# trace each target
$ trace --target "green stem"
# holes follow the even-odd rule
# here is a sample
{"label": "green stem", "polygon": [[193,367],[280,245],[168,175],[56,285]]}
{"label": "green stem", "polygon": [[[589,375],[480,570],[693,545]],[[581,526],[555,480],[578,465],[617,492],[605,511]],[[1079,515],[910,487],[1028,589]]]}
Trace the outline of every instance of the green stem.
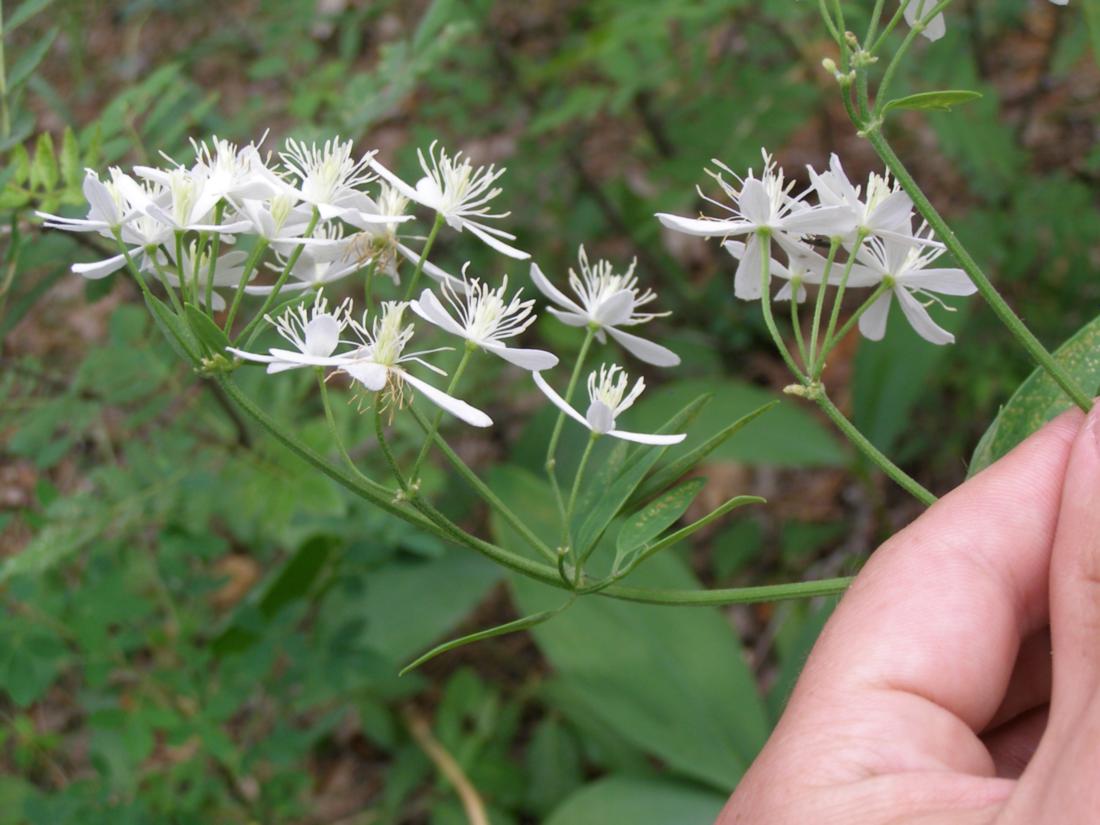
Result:
{"label": "green stem", "polygon": [[778,330],[772,313],[770,289],[770,265],[771,261],[770,246],[770,236],[767,230],[758,230],[756,242],[763,246],[761,253],[762,260],[761,303],[765,324],[781,356],[793,375],[801,381],[805,382],[806,376],[794,361]]}
{"label": "green stem", "polygon": [[[432,443],[439,429],[444,413],[440,409],[435,415],[429,431],[409,474],[409,478],[415,482],[418,477],[418,472],[430,449]],[[451,378],[446,390],[447,395],[454,395],[460,380],[468,362],[477,347],[467,342],[462,357]]]}
{"label": "green stem", "polygon": [[444,222],[444,217],[437,213],[435,220],[427,238],[411,278],[404,297],[405,302],[411,300],[415,295],[415,290],[424,266],[436,238]]}
{"label": "green stem", "polygon": [[[496,510],[507,523],[536,550],[552,563],[557,564],[557,554],[534,534],[532,530],[498,497],[454,451],[437,431],[433,436],[437,446],[458,472],[492,509]],[[425,434],[429,431],[429,424],[411,405],[408,409]]]}
{"label": "green stem", "polygon": [[836,333],[827,336],[823,355],[823,359],[831,349],[847,335],[858,322],[862,316],[883,294],[892,289],[892,285],[884,281],[879,285]]}
{"label": "green stem", "polygon": [[612,585],[600,591],[600,595],[622,600],[650,604],[685,606],[719,606],[735,604],[746,604],[831,596],[843,593],[852,583],[853,577],[841,577],[822,580],[739,588],[703,590],[655,590]]}
{"label": "green stem", "polygon": [[877,31],[885,5],[885,0],[876,0],[872,13],[868,29],[864,40],[864,44],[870,44],[874,42],[876,37]]}
{"label": "green stem", "polygon": [[[240,333],[237,340],[244,338],[264,319],[271,306],[277,298],[291,271],[300,257],[304,249],[304,244],[298,244],[289,257],[284,268],[259,311]],[[320,215],[318,208],[314,206],[311,219],[303,235],[304,239],[310,237],[319,221]]]}
{"label": "green stem", "polygon": [[811,329],[809,355],[806,365],[808,369],[816,362],[821,319],[822,318],[827,288],[836,256],[841,244],[842,238],[836,237],[830,240],[830,246],[821,282],[818,289]]}
{"label": "green stem", "polygon": [[384,488],[360,470],[352,458],[346,447],[340,434],[332,411],[323,368],[316,368],[317,381],[320,391],[323,407],[328,425],[334,441],[341,455],[350,469],[362,480],[369,484]]}
{"label": "green stem", "polygon": [[594,446],[600,435],[594,432],[590,435],[575,474],[563,522],[563,545],[569,547],[572,553],[573,550],[571,523],[580,487]]}
{"label": "green stem", "polygon": [[[155,249],[146,253],[150,261],[152,261],[154,269],[169,298],[170,302],[176,310],[178,314],[182,317],[184,313],[183,305],[168,275],[157,259],[157,254],[158,250]],[[186,297],[183,291],[183,285],[181,282],[180,287],[180,294]]]}
{"label": "green stem", "polygon": [[875,53],[899,24],[903,18],[905,10],[911,0],[901,0],[893,15],[886,26],[876,39],[868,38],[867,42],[870,44],[869,51],[872,55]]}
{"label": "green stem", "polygon": [[914,205],[949,251],[955,258],[998,317],[1031,356],[1053,379],[1076,405],[1086,412],[1092,408],[1091,396],[1076,383],[1024,324],[996,289],[950,227],[934,207],[878,129],[873,129],[866,135],[877,153],[913,201]]}
{"label": "green stem", "polygon": [[821,384],[816,384],[811,389],[810,396],[841,431],[862,453],[898,484],[926,506],[932,506],[938,498],[902,470],[868,440],[842,413],[829,398]]}
{"label": "green stem", "polygon": [[259,236],[245,264],[241,278],[236,288],[232,302],[225,323],[224,330],[228,336],[232,331],[232,326],[244,294],[245,287],[249,280],[253,271],[268,245],[267,239]]}
{"label": "green stem", "polygon": [[811,375],[814,380],[818,380],[825,367],[825,360],[832,345],[833,337],[839,318],[847,285],[859,251],[867,236],[867,230],[861,228],[857,233],[856,242],[848,254],[848,258],[840,280],[824,335],[820,352],[811,367]]}
{"label": "green stem", "polygon": [[[205,289],[205,305],[212,312],[212,299],[216,264],[218,255],[220,251],[221,233],[214,231],[210,240],[211,244],[210,258]],[[224,211],[225,201],[220,199],[215,208],[214,219],[215,227],[220,224]]]}
{"label": "green stem", "polygon": [[183,264],[183,244],[184,232],[180,231],[174,232],[175,240],[175,261],[180,290],[184,302],[187,303],[197,304],[197,295],[190,294],[190,286],[188,277]]}
{"label": "green stem", "polygon": [[799,314],[799,307],[797,296],[798,292],[801,287],[801,280],[797,279],[792,279],[791,284],[791,298],[790,302],[791,322],[797,347],[801,361],[804,365],[808,366],[810,362],[809,356],[802,332]]}
{"label": "green stem", "polygon": [[[565,508],[556,474],[556,452],[565,420],[565,412],[559,411],[548,446],[546,455],[545,468],[554,491],[560,515],[564,518]],[[569,381],[564,399],[567,404],[571,402],[581,372],[596,331],[593,327],[589,326],[586,331],[586,336],[582,344]]]}

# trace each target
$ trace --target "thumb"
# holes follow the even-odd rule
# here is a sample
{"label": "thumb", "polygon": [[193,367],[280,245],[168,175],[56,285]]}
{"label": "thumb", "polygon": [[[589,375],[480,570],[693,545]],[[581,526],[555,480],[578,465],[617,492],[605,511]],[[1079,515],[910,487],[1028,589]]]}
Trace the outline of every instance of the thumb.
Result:
{"label": "thumb", "polygon": [[1081,429],[1071,450],[1055,534],[1050,573],[1050,616],[1053,653],[1053,679],[1049,723],[1032,762],[1021,777],[1019,789],[1006,812],[1006,822],[1058,822],[1067,825],[1094,823],[1100,807],[1100,785],[1097,781],[1100,762],[1100,404],[1095,405]]}

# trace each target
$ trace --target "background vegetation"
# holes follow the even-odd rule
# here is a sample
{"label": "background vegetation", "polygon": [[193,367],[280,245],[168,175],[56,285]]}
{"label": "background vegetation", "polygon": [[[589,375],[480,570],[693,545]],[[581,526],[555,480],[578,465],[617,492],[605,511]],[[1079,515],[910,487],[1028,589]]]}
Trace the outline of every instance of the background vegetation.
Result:
{"label": "background vegetation", "polygon": [[[850,127],[820,60],[831,49],[812,4],[742,0],[531,0],[522,4],[477,0],[119,0],[4,3],[0,323],[0,823],[464,823],[480,806],[492,823],[691,825],[709,823],[777,718],[799,666],[831,605],[808,603],[724,609],[664,609],[588,598],[538,630],[461,649],[399,679],[399,667],[442,638],[550,606],[545,591],[354,501],[241,419],[159,339],[125,274],[88,283],[67,272],[72,261],[94,259],[86,237],[39,232],[32,210],[80,209],[83,167],[188,155],[187,137],[350,136],[410,172],[416,147],[437,137],[483,161],[505,162],[510,226],[547,272],[563,274],[579,245],[637,267],[675,313],[662,339],[685,357],[682,370],[651,377],[656,390],[635,416],[641,430],[704,389],[716,395],[691,432],[699,438],[775,396],[788,379],[753,308],[732,301],[732,263],[716,246],[661,233],[653,211],[693,212],[702,166],[713,156],[743,168],[767,145],[791,171],[839,151],[854,178],[877,165]],[[985,98],[955,113],[904,118],[896,136],[902,155],[1040,338],[1054,347],[1100,306],[1097,119],[1100,82],[1080,10],[1021,0],[959,2],[946,40],[919,52],[896,91],[974,87]],[[725,445],[705,467],[709,496],[754,492],[770,498],[639,572],[661,586],[754,584],[848,573],[919,508],[860,464],[810,408],[788,399]],[[948,350],[929,346],[898,322],[881,345],[852,339],[831,367],[831,389],[874,441],[934,491],[957,484],[978,436],[1030,367],[977,298],[947,318],[961,342]],[[489,481],[536,522],[539,516],[537,433],[553,420],[525,383],[492,442],[456,434],[459,449],[478,466],[512,455]],[[323,443],[323,417],[303,382],[241,377],[255,398]],[[486,518],[439,468],[427,478],[451,514],[473,525]],[[459,237],[441,251],[453,269],[468,257],[493,280],[505,264]],[[539,332],[564,352],[580,339],[548,323]],[[342,426],[368,432],[346,408]]]}

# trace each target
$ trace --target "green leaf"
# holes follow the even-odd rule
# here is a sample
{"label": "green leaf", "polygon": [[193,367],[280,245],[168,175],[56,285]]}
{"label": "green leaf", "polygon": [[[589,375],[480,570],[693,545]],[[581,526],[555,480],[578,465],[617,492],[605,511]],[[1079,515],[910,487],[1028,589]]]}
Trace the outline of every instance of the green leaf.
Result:
{"label": "green leaf", "polygon": [[750,422],[779,404],[778,399],[764,405],[731,423],[711,437],[685,454],[670,462],[657,468],[654,472],[637,491],[632,500],[642,500],[677,480],[704,460]]}
{"label": "green leaf", "polygon": [[12,182],[17,185],[23,185],[29,181],[31,164],[29,155],[25,147],[21,144],[18,144],[12,148],[9,158],[9,165],[13,172]]}
{"label": "green leaf", "polygon": [[527,630],[545,622],[564,610],[571,604],[573,600],[569,600],[559,607],[521,618],[490,628],[472,633],[441,644],[434,647],[404,667],[398,674],[402,676],[433,658],[441,654],[465,645],[494,637]]}
{"label": "green leaf", "polygon": [[705,485],[705,479],[692,479],[657,498],[628,519],[618,534],[616,545],[616,568],[618,561],[657,537],[678,521]]}
{"label": "green leaf", "polygon": [[572,731],[555,716],[551,715],[542,719],[535,728],[525,753],[527,771],[526,792],[526,807],[541,819],[562,800],[566,798],[582,784],[584,772],[580,745]]}
{"label": "green leaf", "polygon": [[27,0],[23,3],[4,21],[3,34],[5,37],[32,17],[42,11],[51,4],[54,0]]}
{"label": "green leaf", "polygon": [[48,192],[52,191],[55,187],[59,176],[59,171],[52,138],[49,133],[43,132],[37,137],[34,159],[31,169],[30,179],[32,188],[39,187]]}
{"label": "green leaf", "polygon": [[[586,596],[553,620],[531,629],[532,635],[559,675],[588,713],[610,726],[619,736],[664,761],[674,770],[726,790],[732,787],[767,737],[769,722],[754,679],[728,622],[717,609],[657,607]],[[514,467],[500,467],[489,478],[494,491],[544,540],[556,542],[559,517],[547,483],[536,475]],[[699,585],[682,560],[673,554],[662,554],[633,573],[629,582],[652,587],[691,588]],[[562,591],[521,577],[511,578],[517,606],[528,614],[559,607]],[[506,546],[518,543],[518,536],[496,516],[491,523],[495,538]]]}
{"label": "green leaf", "polygon": [[[711,455],[717,460],[785,467],[845,466],[848,462],[848,455],[831,432],[804,408],[789,400],[785,400],[767,415],[752,420],[732,437],[714,449]],[[688,437],[683,443],[668,450],[672,459],[690,452],[737,420],[777,400],[775,394],[736,380],[690,379],[663,385],[650,395],[642,397],[632,410],[630,420],[619,425],[628,430],[650,431],[668,418],[672,411],[680,408],[683,398],[706,392],[714,398],[686,430]]]}
{"label": "green leaf", "polygon": [[22,52],[12,67],[8,77],[8,93],[19,87],[31,74],[45,56],[60,30],[56,27],[51,29],[33,44]]}
{"label": "green leaf", "polygon": [[914,94],[889,101],[882,111],[887,112],[897,109],[933,111],[948,111],[955,106],[964,104],[982,98],[981,92],[967,90],[942,90]]}
{"label": "green leaf", "polygon": [[66,647],[58,636],[44,625],[20,618],[9,617],[0,631],[0,688],[8,694],[17,706],[25,708],[41,696],[49,687],[57,676],[68,654]]}
{"label": "green leaf", "polygon": [[225,355],[230,343],[224,331],[204,312],[191,304],[185,304],[185,311],[188,323],[197,338],[212,355]]}
{"label": "green leaf", "polygon": [[[968,475],[973,476],[1006,454],[1014,447],[1057,415],[1070,408],[1072,404],[1052,378],[1042,368],[1036,368],[1015,392],[982,437],[971,459]],[[1100,392],[1100,317],[1097,317],[1074,335],[1054,353],[1056,360],[1073,379],[1091,396]]]}
{"label": "green leaf", "polygon": [[146,294],[145,298],[156,323],[169,342],[175,352],[181,357],[197,366],[200,362],[200,352],[198,343],[188,327],[165,303],[151,294]]}
{"label": "green leaf", "polygon": [[83,179],[81,164],[79,144],[74,131],[71,126],[67,126],[64,132],[62,142],[62,149],[60,155],[60,168],[62,180],[67,188],[79,189]]}
{"label": "green leaf", "polygon": [[726,801],[724,796],[685,784],[663,779],[647,779],[623,776],[610,776],[583,788],[564,801],[545,822],[545,825],[672,825],[712,825]]}

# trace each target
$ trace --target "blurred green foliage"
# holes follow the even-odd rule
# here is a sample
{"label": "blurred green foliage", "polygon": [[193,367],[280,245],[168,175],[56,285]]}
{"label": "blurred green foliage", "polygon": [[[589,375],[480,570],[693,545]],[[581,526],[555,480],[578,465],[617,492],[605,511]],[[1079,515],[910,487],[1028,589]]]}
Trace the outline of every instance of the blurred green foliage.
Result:
{"label": "blurred green foliage", "polygon": [[[690,429],[693,444],[776,395],[774,361],[755,313],[730,299],[731,265],[714,249],[673,247],[650,216],[658,209],[692,212],[702,164],[716,156],[736,168],[758,163],[761,144],[801,162],[821,163],[833,149],[873,166],[839,115],[818,61],[828,50],[811,4],[705,0],[494,3],[489,0],[209,3],[192,0],[28,0],[3,6],[6,83],[0,199],[5,241],[0,269],[0,453],[17,493],[0,505],[0,824],[265,822],[464,823],[463,806],[415,733],[419,719],[475,786],[494,823],[709,823],[766,736],[831,606],[790,603],[768,611],[674,610],[587,599],[532,632],[452,654],[400,679],[398,669],[440,640],[496,619],[555,608],[561,598],[361,505],[235,417],[222,397],[180,365],[121,276],[87,283],[74,301],[69,264],[99,253],[82,238],[38,232],[31,212],[80,206],[82,168],[186,154],[188,136],[345,135],[394,155],[402,172],[432,137],[507,162],[511,227],[548,272],[563,272],[581,241],[638,264],[678,317],[669,335],[686,366],[636,410],[639,423],[658,423],[705,388],[717,397]],[[997,0],[960,19],[897,85],[898,95],[934,88],[976,88],[984,97],[950,114],[901,116],[897,142],[971,247],[1044,340],[1054,345],[1084,323],[1098,304],[1096,186],[1100,157],[1091,140],[1100,99],[1085,26],[1034,21],[1024,0]],[[843,566],[892,525],[882,519],[853,547],[843,540],[887,502],[872,481],[860,485],[861,509],[812,491],[855,461],[820,421],[788,400],[727,443],[704,470],[743,492],[745,467],[797,485],[777,493],[778,515],[748,514],[640,570],[662,585],[761,583]],[[875,441],[932,483],[959,480],[970,446],[1029,367],[976,300],[950,319],[963,344],[932,350],[897,322],[882,345],[861,347],[851,362],[853,416]],[[536,436],[553,422],[545,412],[507,431],[514,462],[495,482],[535,524],[543,502]],[[273,416],[297,420],[310,443],[324,448],[324,421],[304,377],[247,386]],[[349,444],[369,445],[368,428],[350,407],[336,410]],[[456,240],[444,255],[491,271],[500,262]],[[454,517],[484,518],[461,491],[440,501]],[[1010,56],[1025,45],[1037,53],[1038,77],[1019,71]],[[579,340],[545,324],[545,336],[566,352]],[[566,437],[562,465],[577,461],[581,440]],[[449,476],[433,468],[425,483],[448,491]]]}

